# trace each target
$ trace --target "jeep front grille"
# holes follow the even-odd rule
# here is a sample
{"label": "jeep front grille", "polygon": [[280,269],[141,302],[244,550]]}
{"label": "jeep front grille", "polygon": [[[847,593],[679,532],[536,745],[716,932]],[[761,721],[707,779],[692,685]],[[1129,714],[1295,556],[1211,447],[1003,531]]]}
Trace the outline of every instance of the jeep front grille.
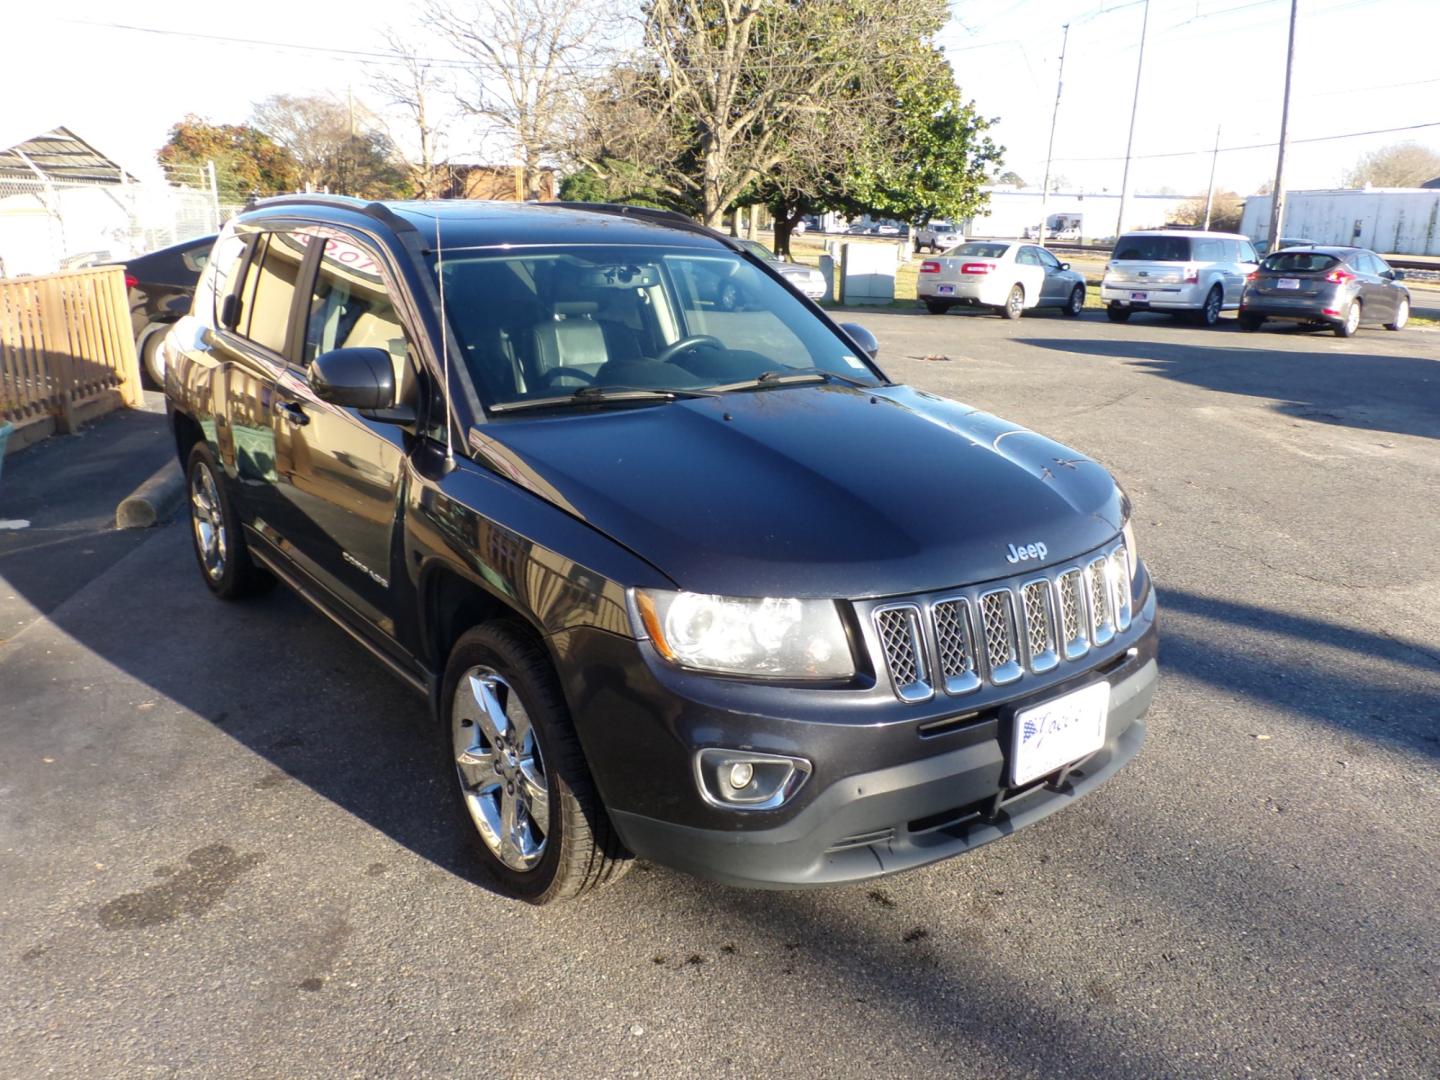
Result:
{"label": "jeep front grille", "polygon": [[968,590],[876,607],[873,618],[883,652],[885,668],[897,696],[906,701],[928,700],[938,688],[951,697],[972,693],[984,685],[1005,686],[1029,674],[1041,674],[1084,657],[1093,648],[1107,644],[1131,623],[1131,596],[1125,547],[1119,545],[1079,563],[974,592]]}

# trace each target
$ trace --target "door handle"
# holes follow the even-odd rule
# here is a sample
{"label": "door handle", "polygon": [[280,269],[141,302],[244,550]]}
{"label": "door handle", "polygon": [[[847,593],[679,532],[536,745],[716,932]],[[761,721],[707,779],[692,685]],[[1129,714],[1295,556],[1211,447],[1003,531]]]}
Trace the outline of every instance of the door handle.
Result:
{"label": "door handle", "polygon": [[309,418],[299,405],[291,402],[277,401],[274,406],[274,411],[290,424],[294,426],[303,426],[309,423]]}

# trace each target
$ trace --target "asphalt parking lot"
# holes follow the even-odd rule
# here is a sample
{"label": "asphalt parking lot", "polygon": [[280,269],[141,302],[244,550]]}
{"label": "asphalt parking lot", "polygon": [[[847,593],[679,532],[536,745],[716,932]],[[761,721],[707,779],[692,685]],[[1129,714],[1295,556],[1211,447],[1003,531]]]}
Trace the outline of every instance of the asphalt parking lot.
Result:
{"label": "asphalt parking lot", "polygon": [[345,637],[284,591],[243,607],[217,604],[200,583],[183,526],[171,524],[110,552],[115,561],[68,589],[34,567],[0,582],[0,599],[39,613],[0,647],[0,1072],[0,1076],[568,1076],[1347,1077],[1440,1075],[1440,408],[1440,332],[1366,330],[1349,340],[1286,329],[1254,336],[1142,316],[1118,327],[1102,317],[849,314],[876,332],[891,376],[1035,427],[1110,466],[1134,499],[1139,547],[1160,585],[1163,678],[1141,757],[1087,801],[971,856],[865,886],[800,893],[734,891],[643,864],[618,886],[583,902],[540,910],[502,900],[466,875],[440,799],[438,761],[421,705]]}

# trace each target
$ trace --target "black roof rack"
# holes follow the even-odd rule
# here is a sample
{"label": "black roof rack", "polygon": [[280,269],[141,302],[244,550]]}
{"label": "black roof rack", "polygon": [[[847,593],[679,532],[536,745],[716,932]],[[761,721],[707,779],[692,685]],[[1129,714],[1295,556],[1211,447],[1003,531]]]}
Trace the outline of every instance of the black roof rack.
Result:
{"label": "black roof rack", "polygon": [[732,247],[736,246],[732,238],[719,231],[699,223],[677,211],[664,209],[623,204],[560,200],[556,201],[532,202],[534,206],[585,211],[654,220],[658,223],[717,239]]}
{"label": "black roof rack", "polygon": [[396,232],[407,231],[418,231],[412,223],[396,213],[385,203],[341,195],[321,193],[295,193],[262,198],[257,200],[247,209],[285,205],[319,205],[346,209],[367,215],[386,225]]}

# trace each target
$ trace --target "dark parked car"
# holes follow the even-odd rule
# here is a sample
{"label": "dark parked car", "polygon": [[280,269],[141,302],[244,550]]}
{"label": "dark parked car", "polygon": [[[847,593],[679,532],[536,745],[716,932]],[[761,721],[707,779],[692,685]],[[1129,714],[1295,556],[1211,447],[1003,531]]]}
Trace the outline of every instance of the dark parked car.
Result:
{"label": "dark parked car", "polygon": [[164,388],[164,374],[159,346],[166,330],[190,310],[193,293],[217,237],[211,234],[134,257],[123,263],[137,351],[145,378],[154,388]]}
{"label": "dark parked car", "polygon": [[1264,258],[1257,270],[1248,276],[1238,318],[1242,330],[1255,331],[1268,319],[1295,321],[1330,327],[1338,337],[1351,337],[1362,323],[1380,324],[1393,331],[1401,330],[1409,320],[1410,292],[1400,282],[1405,274],[1393,269],[1371,250],[1349,247],[1310,247],[1279,251]]}
{"label": "dark parked car", "polygon": [[[788,887],[853,881],[920,866],[1010,834],[1085,796],[1137,754],[1156,678],[1156,597],[1135,549],[1128,499],[1099,463],[1016,425],[887,379],[863,328],[835,324],[727,238],[668,212],[568,204],[394,203],[302,195],[260,203],[223,230],[189,315],[166,337],[168,409],[187,478],[194,549],[207,587],[229,600],[284,580],[429,702],[440,765],[462,828],[501,887],[536,903],[574,895],[618,877],[635,855],[736,884]],[[718,266],[743,284],[751,303],[726,311],[696,287]],[[324,697],[295,702],[294,724],[318,723]]]}

